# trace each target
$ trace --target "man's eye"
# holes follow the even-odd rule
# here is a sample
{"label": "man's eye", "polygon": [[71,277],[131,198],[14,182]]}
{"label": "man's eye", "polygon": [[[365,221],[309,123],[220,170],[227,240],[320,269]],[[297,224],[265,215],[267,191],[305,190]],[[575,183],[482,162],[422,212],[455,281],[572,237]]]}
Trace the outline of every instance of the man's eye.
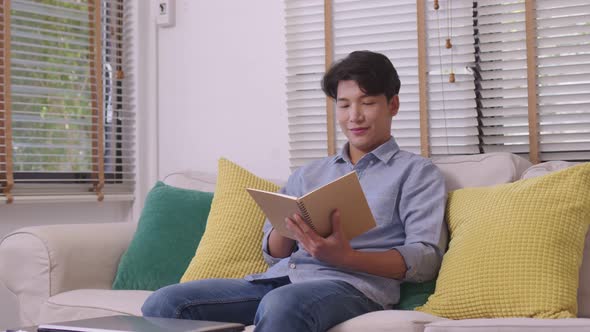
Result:
{"label": "man's eye", "polygon": [[350,106],[347,104],[342,104],[337,107],[341,108],[347,108]]}
{"label": "man's eye", "polygon": [[369,102],[370,101],[366,102],[363,102],[363,105],[373,105],[376,103],[371,101]]}

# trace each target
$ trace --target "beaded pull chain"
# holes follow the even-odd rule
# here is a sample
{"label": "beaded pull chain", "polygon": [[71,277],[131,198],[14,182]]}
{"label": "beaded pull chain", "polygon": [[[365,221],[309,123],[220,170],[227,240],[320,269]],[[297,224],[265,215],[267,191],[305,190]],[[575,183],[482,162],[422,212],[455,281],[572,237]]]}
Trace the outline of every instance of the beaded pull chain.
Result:
{"label": "beaded pull chain", "polygon": [[[453,65],[453,45],[451,41],[452,31],[452,7],[451,0],[447,0],[447,5],[448,5],[446,9],[447,13],[446,17],[447,21],[447,36],[445,44],[445,48],[450,50],[451,64],[450,72],[448,82],[453,84],[455,81],[455,75]],[[439,0],[434,0],[434,10],[438,11],[440,8]],[[437,11],[437,21],[439,20]],[[442,72],[442,67],[441,70]]]}

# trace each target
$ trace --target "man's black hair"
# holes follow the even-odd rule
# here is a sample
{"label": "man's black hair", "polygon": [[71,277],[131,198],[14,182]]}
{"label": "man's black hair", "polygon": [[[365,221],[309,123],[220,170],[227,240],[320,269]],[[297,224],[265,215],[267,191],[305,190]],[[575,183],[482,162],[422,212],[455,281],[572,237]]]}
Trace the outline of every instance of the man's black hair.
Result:
{"label": "man's black hair", "polygon": [[389,102],[393,96],[399,93],[401,83],[398,75],[393,65],[387,57],[382,54],[369,51],[356,51],[351,53],[343,59],[335,63],[324,76],[322,80],[322,89],[326,95],[337,100],[337,93],[338,83],[341,81],[351,80],[356,81],[359,87],[366,95],[375,96],[384,94]]}

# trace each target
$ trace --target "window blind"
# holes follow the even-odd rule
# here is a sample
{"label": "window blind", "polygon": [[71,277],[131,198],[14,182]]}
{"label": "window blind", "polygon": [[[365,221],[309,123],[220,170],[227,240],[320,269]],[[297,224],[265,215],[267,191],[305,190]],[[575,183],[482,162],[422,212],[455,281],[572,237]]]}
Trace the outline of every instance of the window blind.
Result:
{"label": "window blind", "polygon": [[290,153],[290,163],[292,168],[297,168],[311,161],[327,156],[328,150],[326,110],[326,99],[321,89],[320,82],[325,71],[324,0],[285,1],[286,38],[287,58],[287,98]]}
{"label": "window blind", "polygon": [[[401,82],[400,97],[400,108],[392,123],[392,132],[401,148],[405,150],[420,154],[420,129],[418,76],[417,15],[416,2],[411,0],[400,0],[395,2],[384,0],[333,0],[333,7],[334,57],[336,61],[357,50],[367,50],[381,53],[389,57],[397,71]],[[339,150],[347,140],[336,123],[337,146]]]}
{"label": "window blind", "polygon": [[[474,38],[474,21],[473,0],[454,1],[440,0],[439,9],[435,10],[433,3],[428,2],[426,9],[427,59],[428,69],[428,104],[430,147],[431,155],[468,154],[480,153],[479,144],[478,118],[473,69],[475,65]],[[452,71],[455,77],[455,83],[449,82],[449,76]],[[452,47],[446,48],[446,39],[450,39]]]}
{"label": "window blind", "polygon": [[[359,0],[331,0],[333,29],[333,60],[338,61],[354,50],[369,50],[382,53],[389,57],[398,72],[402,85],[400,92],[400,109],[392,124],[392,132],[401,148],[419,154],[421,149],[419,99],[417,24],[417,6],[415,1]],[[468,68],[474,67],[473,1],[456,1],[453,36],[456,45],[453,51],[453,58],[439,47],[439,40],[446,37],[446,17],[444,13],[438,17],[431,8],[427,15],[429,89],[430,137],[431,149],[434,154],[450,154],[479,153],[478,129],[473,74]],[[336,128],[336,145],[339,150],[347,140],[336,123],[326,124],[325,98],[320,88],[319,82],[325,70],[325,60],[324,1],[286,1],[289,124],[290,124],[291,163],[294,168],[327,155],[327,125]],[[456,68],[457,83],[440,82],[441,74],[448,74],[452,63]]]}
{"label": "window blind", "polygon": [[[564,2],[547,0],[535,0],[536,55],[537,101],[540,160],[590,160],[590,68],[588,64],[590,57],[590,4],[582,0]],[[528,155],[529,145],[526,48],[525,1],[494,1],[478,1],[478,45],[481,73],[480,90],[482,101],[484,151],[507,151]]]}
{"label": "window blind", "polygon": [[0,179],[4,188],[10,186],[8,178],[13,176],[14,184],[9,193],[3,193],[5,200],[12,196],[18,201],[19,197],[60,196],[65,198],[97,196],[100,201],[106,196],[132,199],[135,179],[135,117],[132,96],[132,78],[131,38],[127,27],[132,17],[127,0],[58,1],[54,0],[11,0],[10,12],[2,8],[3,22],[10,21],[8,27],[4,27],[4,39],[11,53],[1,55],[4,68],[1,79],[10,88],[0,90],[3,102],[0,119],[10,117],[10,124],[0,122],[0,144],[6,149],[0,150],[1,174]]}
{"label": "window blind", "polygon": [[[526,157],[532,148],[536,158],[537,145],[530,147],[530,138],[537,142],[541,160],[590,160],[590,38],[590,3],[584,0],[563,1],[553,0],[535,0],[535,13],[528,13],[533,23],[535,52],[527,51],[527,16],[525,0],[439,0],[440,10],[434,11],[433,2],[427,2],[425,17],[426,29],[427,82],[429,149],[432,155],[465,154],[502,151],[516,153]],[[392,131],[403,149],[420,154],[420,126],[416,2],[402,0],[394,2],[383,0],[332,0],[334,61],[338,60],[355,50],[370,50],[386,54],[397,68],[402,83],[399,114],[394,118]],[[322,1],[287,1],[289,76],[290,119],[292,154],[292,166],[297,167],[308,161],[325,156],[326,132],[324,126],[335,126],[338,149],[347,141],[335,123],[326,124],[323,96],[318,83],[324,70],[324,43]],[[534,74],[535,95],[529,95],[529,72]],[[530,55],[534,55],[535,69],[527,68]],[[445,40],[450,35],[453,46],[450,50],[445,47]],[[449,71],[455,72],[455,83],[448,83]],[[535,114],[529,117],[529,103],[534,103]]]}
{"label": "window blind", "polygon": [[523,154],[528,154],[529,148],[527,81],[527,72],[525,12],[525,0],[491,0],[477,2],[477,44],[476,52],[479,57],[478,70],[481,78],[478,82],[478,92],[481,103],[483,142],[484,152],[506,151]]}
{"label": "window blind", "polygon": [[539,147],[541,160],[590,160],[590,3],[585,0],[559,1],[552,0],[536,0],[537,53],[538,61],[537,77],[538,85],[539,141]]}

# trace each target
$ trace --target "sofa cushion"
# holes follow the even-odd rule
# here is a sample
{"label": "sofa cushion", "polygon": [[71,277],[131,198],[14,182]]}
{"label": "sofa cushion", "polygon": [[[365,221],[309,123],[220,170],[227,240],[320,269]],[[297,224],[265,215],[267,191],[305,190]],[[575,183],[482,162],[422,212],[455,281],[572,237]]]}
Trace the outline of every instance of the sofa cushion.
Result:
{"label": "sofa cushion", "polygon": [[444,176],[448,191],[469,187],[477,187],[488,186],[516,181],[520,178],[522,172],[532,165],[529,161],[512,153],[500,152],[474,155],[467,155],[436,157],[432,158],[433,163],[440,169]]}
{"label": "sofa cushion", "polygon": [[113,289],[144,290],[155,290],[171,284],[178,283],[193,256],[204,232],[214,193],[183,189],[167,185],[158,181],[148,194],[138,223],[137,230],[128,248],[121,259],[113,285]]}
{"label": "sofa cushion", "polygon": [[582,265],[580,269],[579,279],[580,283],[578,289],[578,317],[590,318],[590,228],[586,235]]}
{"label": "sofa cushion", "polygon": [[401,284],[400,289],[400,299],[398,303],[394,305],[393,309],[402,310],[414,310],[416,307],[424,305],[427,301],[430,295],[434,294],[436,282],[435,280],[425,282],[419,283],[405,282]]}
{"label": "sofa cushion", "polygon": [[579,273],[586,234],[590,220],[590,163],[540,177],[488,188],[470,188],[458,190],[450,194],[447,209],[448,222],[451,234],[449,249],[444,256],[435,291],[424,306],[418,309],[432,314],[454,319],[509,317],[562,318],[575,317],[577,310],[576,299]]}
{"label": "sofa cushion", "polygon": [[590,331],[590,319],[561,319],[563,320],[547,319],[519,318],[507,318],[497,319],[476,319],[439,321],[426,325],[425,332],[519,332],[585,332]]}
{"label": "sofa cushion", "polygon": [[[578,289],[578,317],[583,317],[590,318],[590,229],[586,236],[583,258],[579,276],[580,283]],[[553,161],[546,162],[534,165],[525,170],[521,176],[521,179],[527,179],[545,175],[579,164],[578,162]]]}
{"label": "sofa cushion", "polygon": [[245,190],[247,187],[276,192],[279,188],[276,184],[258,177],[239,166],[225,159],[219,159],[218,174],[216,188],[205,232],[202,239],[190,264],[180,282],[211,278],[241,278],[248,274],[259,273],[266,270],[267,266],[262,255],[262,228],[265,218],[263,213]]}
{"label": "sofa cushion", "polygon": [[424,326],[429,323],[433,322],[446,320],[447,319],[416,311],[394,310],[383,310],[369,313],[350,319],[331,328],[328,332],[352,332],[365,331],[378,332],[382,331],[409,332],[423,331]]}
{"label": "sofa cushion", "polygon": [[109,290],[87,289],[82,289],[61,293],[48,299],[41,308],[39,323],[49,323],[98,317],[124,314],[141,316],[141,306],[152,292],[150,291],[126,290]]}

